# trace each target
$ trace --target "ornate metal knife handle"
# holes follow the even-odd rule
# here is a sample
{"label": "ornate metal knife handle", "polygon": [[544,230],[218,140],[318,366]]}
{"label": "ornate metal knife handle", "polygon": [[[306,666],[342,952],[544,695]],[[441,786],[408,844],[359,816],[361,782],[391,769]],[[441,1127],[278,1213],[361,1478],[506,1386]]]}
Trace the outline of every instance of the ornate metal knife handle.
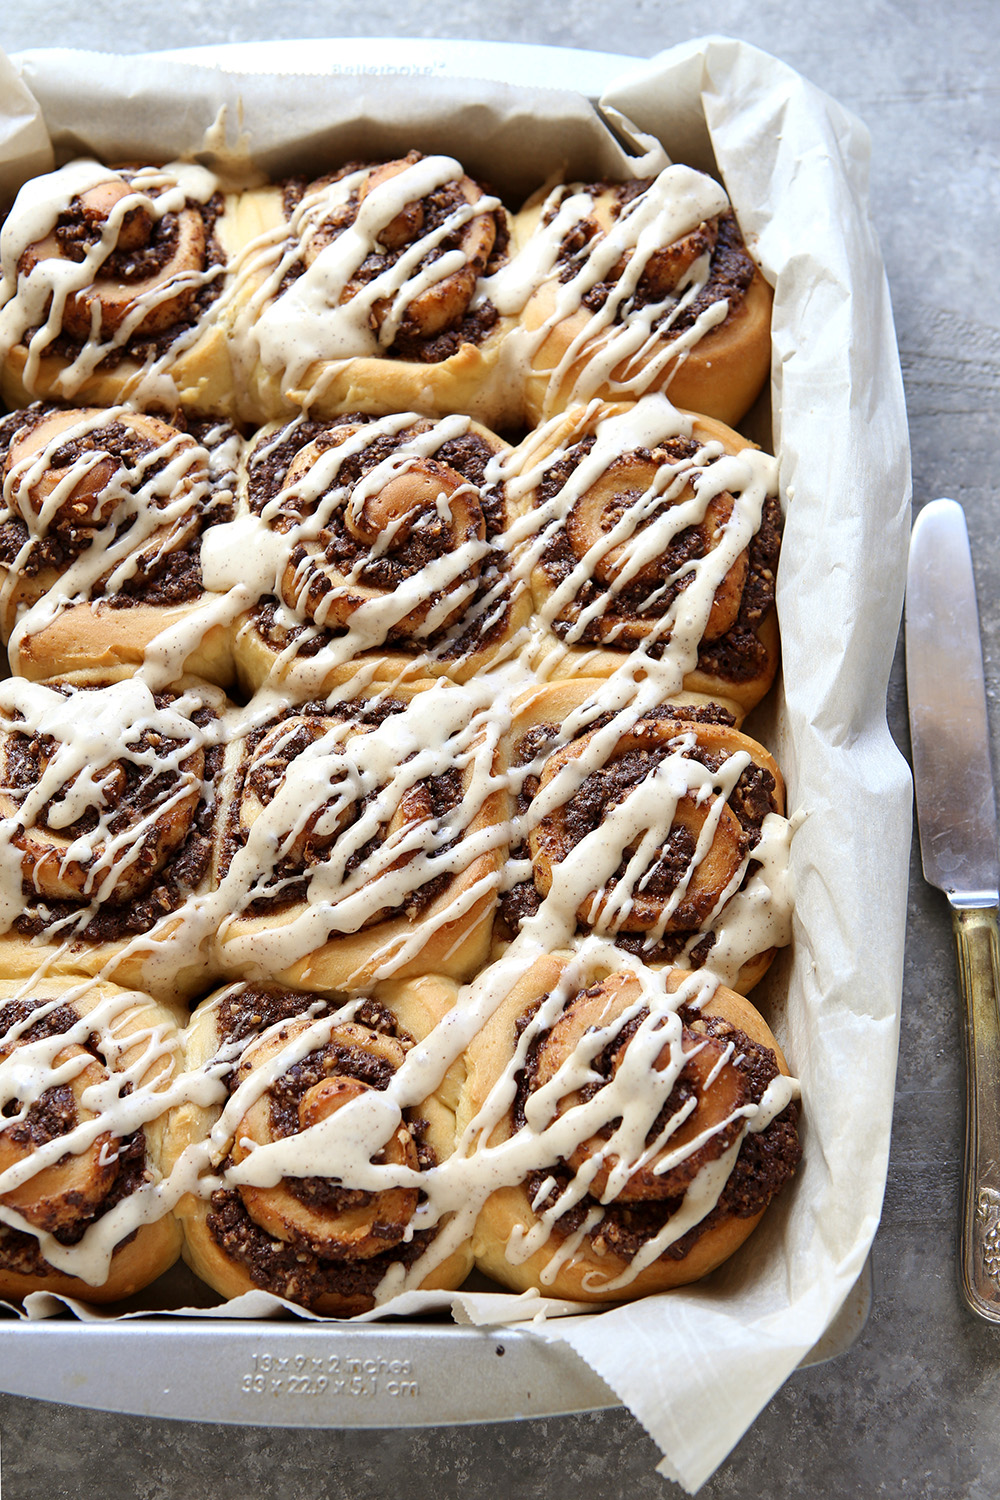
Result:
{"label": "ornate metal knife handle", "polygon": [[960,982],[963,996],[966,1073],[966,1128],[959,1270],[962,1293],[970,1309],[984,1319],[1000,1323],[1000,1015],[998,1009],[1000,974],[996,907],[953,909]]}

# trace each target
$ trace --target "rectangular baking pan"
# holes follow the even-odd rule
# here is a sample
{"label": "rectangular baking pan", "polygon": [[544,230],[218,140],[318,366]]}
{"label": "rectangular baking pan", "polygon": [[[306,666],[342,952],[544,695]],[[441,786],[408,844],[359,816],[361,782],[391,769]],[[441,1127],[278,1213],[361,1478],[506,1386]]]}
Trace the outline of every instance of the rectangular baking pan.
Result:
{"label": "rectangular baking pan", "polygon": [[[448,1321],[338,1324],[285,1320],[204,1320],[163,1315],[137,1321],[79,1323],[67,1317],[32,1323],[6,1321],[0,1344],[0,1388],[9,1393],[95,1409],[166,1418],[287,1427],[410,1427],[483,1422],[560,1415],[621,1405],[606,1383],[565,1343],[550,1341],[530,1328],[477,1329],[457,1326]],[[873,1300],[870,1261],[829,1329],[802,1363],[803,1368],[837,1357],[848,1349],[863,1329]],[[188,1274],[182,1266],[171,1274],[182,1288]]]}
{"label": "rectangular baking pan", "polygon": [[[391,1321],[357,1324],[306,1321],[292,1317],[259,1321],[152,1315],[118,1321],[79,1322],[69,1315],[28,1322],[0,1310],[0,1387],[8,1393],[77,1406],[163,1418],[291,1427],[409,1427],[482,1422],[557,1415],[620,1406],[609,1386],[566,1344],[526,1326],[484,1329],[455,1326],[444,1314],[439,1321]],[[609,83],[641,60],[626,55],[522,44],[376,39],[247,43],[160,53],[163,57],[239,73],[325,73],[481,78],[581,93],[594,104]],[[837,1316],[799,1368],[833,1359],[848,1350],[864,1328],[873,1301],[870,1259]],[[177,1287],[163,1301],[184,1305],[198,1284],[181,1265],[159,1283]]]}

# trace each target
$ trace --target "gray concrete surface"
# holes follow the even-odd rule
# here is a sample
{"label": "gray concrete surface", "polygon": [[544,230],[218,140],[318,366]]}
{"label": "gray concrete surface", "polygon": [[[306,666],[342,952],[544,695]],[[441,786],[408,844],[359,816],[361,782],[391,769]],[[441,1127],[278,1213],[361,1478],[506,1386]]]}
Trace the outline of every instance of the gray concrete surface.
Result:
{"label": "gray concrete surface", "polygon": [[[468,0],[416,0],[404,14],[384,0],[373,0],[362,10],[317,0],[283,8],[273,0],[177,0],[171,5],[98,0],[68,16],[58,0],[34,0],[0,9],[0,46],[9,51],[57,43],[124,51],[276,36],[401,35],[521,40],[647,55],[681,39],[712,32],[739,36],[781,56],[864,118],[873,135],[872,203],[891,281],[911,420],[916,504],[949,493],[967,509],[976,558],[988,673],[1000,665],[1000,546],[995,522],[1000,370],[1000,114],[994,40],[999,13],[993,0],[960,0],[949,7],[882,0],[691,0],[619,0],[611,9],[573,0],[519,0],[486,13]],[[922,1500],[995,1500],[1000,1494],[1000,1330],[975,1322],[960,1306],[953,1266],[963,1119],[956,991],[949,922],[943,900],[923,885],[914,855],[896,1117],[885,1211],[874,1249],[875,1305],[867,1327],[853,1348],[836,1362],[795,1374],[701,1493],[705,1500],[844,1500],[848,1497],[918,1497]],[[114,1417],[0,1396],[2,1500],[73,1497],[208,1500],[377,1496],[434,1500],[574,1496],[671,1500],[682,1493],[654,1475],[657,1451],[627,1412],[615,1411],[511,1425],[373,1433],[231,1429]],[[902,748],[908,748],[901,658],[890,688],[890,723]],[[994,738],[1000,745],[1000,701],[993,697]]]}

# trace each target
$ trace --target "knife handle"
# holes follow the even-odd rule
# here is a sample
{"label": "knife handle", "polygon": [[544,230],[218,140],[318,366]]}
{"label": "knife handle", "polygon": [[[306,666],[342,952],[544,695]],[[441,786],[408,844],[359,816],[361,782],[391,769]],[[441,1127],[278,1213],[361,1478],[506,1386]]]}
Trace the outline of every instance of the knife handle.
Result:
{"label": "knife handle", "polygon": [[1000,955],[998,951],[997,908],[953,909],[953,922],[958,952],[958,966],[963,1002],[966,1073],[966,1129],[959,1268],[961,1290],[970,1310],[990,1322],[1000,1322],[1000,1012]]}

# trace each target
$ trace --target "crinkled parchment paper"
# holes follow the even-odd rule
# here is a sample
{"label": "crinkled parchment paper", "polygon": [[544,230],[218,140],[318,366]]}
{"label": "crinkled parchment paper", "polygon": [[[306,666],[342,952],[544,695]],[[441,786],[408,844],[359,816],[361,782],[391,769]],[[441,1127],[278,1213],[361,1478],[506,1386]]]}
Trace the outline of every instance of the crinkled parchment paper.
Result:
{"label": "crinkled parchment paper", "polygon": [[[700,1285],[583,1317],[562,1305],[536,1327],[541,1338],[567,1340],[631,1409],[664,1452],[661,1471],[693,1491],[706,1480],[833,1319],[862,1269],[878,1221],[886,1172],[897,1046],[910,820],[909,776],[887,733],[884,698],[901,608],[909,517],[909,459],[904,401],[884,269],[867,212],[868,135],[860,124],[786,66],[742,43],[711,37],[683,45],[627,70],[600,103],[661,140],[672,157],[721,174],[755,255],[775,290],[771,430],[763,402],[747,430],[776,444],[787,519],[778,590],[784,657],[783,683],[748,725],[775,750],[788,784],[790,810],[800,822],[791,850],[797,894],[794,942],[754,996],[778,1034],[803,1088],[804,1161],[799,1175],[736,1257]],[[0,64],[0,199],[50,162],[88,151],[117,161],[197,153],[201,161],[230,165],[247,153],[268,174],[418,148],[450,151],[516,202],[557,167],[588,177],[631,173],[627,125],[609,133],[588,101],[568,93],[458,78],[340,72],[301,78],[229,73],[179,63],[48,51]],[[460,1293],[452,1301],[458,1320],[486,1325],[532,1317],[535,1305],[495,1295]],[[409,1293],[407,1311],[442,1300]],[[53,1299],[39,1298],[30,1312],[44,1317]]]}

